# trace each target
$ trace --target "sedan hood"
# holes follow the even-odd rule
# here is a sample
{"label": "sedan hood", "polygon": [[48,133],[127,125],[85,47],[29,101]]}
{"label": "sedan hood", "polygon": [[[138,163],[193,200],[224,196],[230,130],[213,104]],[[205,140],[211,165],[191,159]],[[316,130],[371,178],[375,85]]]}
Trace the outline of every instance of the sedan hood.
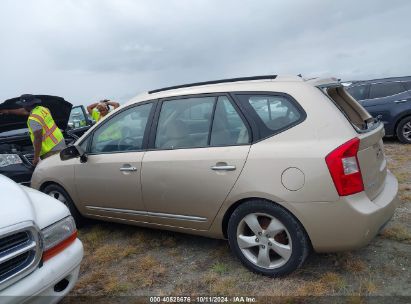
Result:
{"label": "sedan hood", "polygon": [[[42,101],[40,105],[48,108],[52,114],[53,118],[57,125],[61,130],[66,130],[72,106],[72,104],[68,102],[61,97],[45,95],[34,95]],[[15,115],[0,115],[0,133],[8,131],[20,129],[27,128],[27,117]],[[0,104],[0,109],[14,109],[21,108],[16,103],[21,97],[17,97],[15,98],[9,99]]]}

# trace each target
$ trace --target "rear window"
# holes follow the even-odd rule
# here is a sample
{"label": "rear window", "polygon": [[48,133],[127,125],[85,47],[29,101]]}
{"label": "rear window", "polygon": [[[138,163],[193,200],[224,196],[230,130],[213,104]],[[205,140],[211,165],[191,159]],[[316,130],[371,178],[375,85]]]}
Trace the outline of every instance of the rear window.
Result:
{"label": "rear window", "polygon": [[262,137],[270,136],[299,123],[305,118],[305,114],[301,108],[297,106],[295,102],[291,100],[291,98],[281,95],[244,95],[236,95],[245,108],[248,108],[254,118],[260,126],[260,130]]}
{"label": "rear window", "polygon": [[381,98],[393,95],[398,94],[405,91],[405,89],[404,88],[400,82],[385,82],[387,83],[383,83],[371,84],[370,93],[370,97],[371,99],[376,98]]}

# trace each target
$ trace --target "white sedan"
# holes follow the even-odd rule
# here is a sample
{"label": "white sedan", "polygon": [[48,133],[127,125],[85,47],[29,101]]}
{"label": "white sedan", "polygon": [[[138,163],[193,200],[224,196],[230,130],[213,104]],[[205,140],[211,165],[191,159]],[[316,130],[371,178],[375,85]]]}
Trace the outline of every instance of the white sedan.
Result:
{"label": "white sedan", "polygon": [[77,237],[76,227],[68,209],[64,204],[48,196],[30,188],[18,185],[0,174],[0,298],[1,303],[19,303],[24,302],[53,303],[57,302],[73,288],[78,278],[80,266],[83,256],[83,245]]}

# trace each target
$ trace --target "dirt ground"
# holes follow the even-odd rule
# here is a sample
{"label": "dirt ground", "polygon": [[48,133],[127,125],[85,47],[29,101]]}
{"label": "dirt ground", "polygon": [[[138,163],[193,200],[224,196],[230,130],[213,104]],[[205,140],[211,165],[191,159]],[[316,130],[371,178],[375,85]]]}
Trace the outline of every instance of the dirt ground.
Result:
{"label": "dirt ground", "polygon": [[[185,295],[210,295],[296,296],[336,295],[351,296],[411,296],[411,145],[403,145],[393,140],[385,141],[385,150],[390,170],[397,176],[400,184],[400,198],[402,202],[396,211],[395,216],[381,233],[366,247],[356,251],[333,254],[312,254],[302,268],[285,278],[274,279],[254,274],[244,268],[230,252],[227,242],[171,232],[100,222],[94,222],[80,230],[79,236],[85,246],[85,254],[78,283],[70,295],[111,295],[156,296]],[[70,296],[63,302],[71,302]]]}

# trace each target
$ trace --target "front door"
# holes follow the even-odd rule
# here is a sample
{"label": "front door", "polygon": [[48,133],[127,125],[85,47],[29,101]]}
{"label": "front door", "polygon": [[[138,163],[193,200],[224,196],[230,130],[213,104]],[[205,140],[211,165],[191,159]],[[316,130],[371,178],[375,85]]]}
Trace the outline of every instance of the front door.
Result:
{"label": "front door", "polygon": [[164,100],[161,106],[153,149],[144,155],[142,173],[143,198],[151,221],[159,224],[194,229],[205,230],[209,228],[219,209],[235,183],[245,163],[250,147],[249,129],[227,96],[207,96]]}
{"label": "front door", "polygon": [[116,217],[129,219],[133,219],[137,216],[144,214],[145,210],[142,199],[141,186],[141,164],[144,153],[142,150],[145,137],[147,122],[152,113],[153,103],[147,103],[126,109],[104,120],[101,124],[86,141],[90,141],[87,148],[88,158],[85,163],[78,163],[75,167],[75,177],[78,196],[87,213],[91,215]]}

